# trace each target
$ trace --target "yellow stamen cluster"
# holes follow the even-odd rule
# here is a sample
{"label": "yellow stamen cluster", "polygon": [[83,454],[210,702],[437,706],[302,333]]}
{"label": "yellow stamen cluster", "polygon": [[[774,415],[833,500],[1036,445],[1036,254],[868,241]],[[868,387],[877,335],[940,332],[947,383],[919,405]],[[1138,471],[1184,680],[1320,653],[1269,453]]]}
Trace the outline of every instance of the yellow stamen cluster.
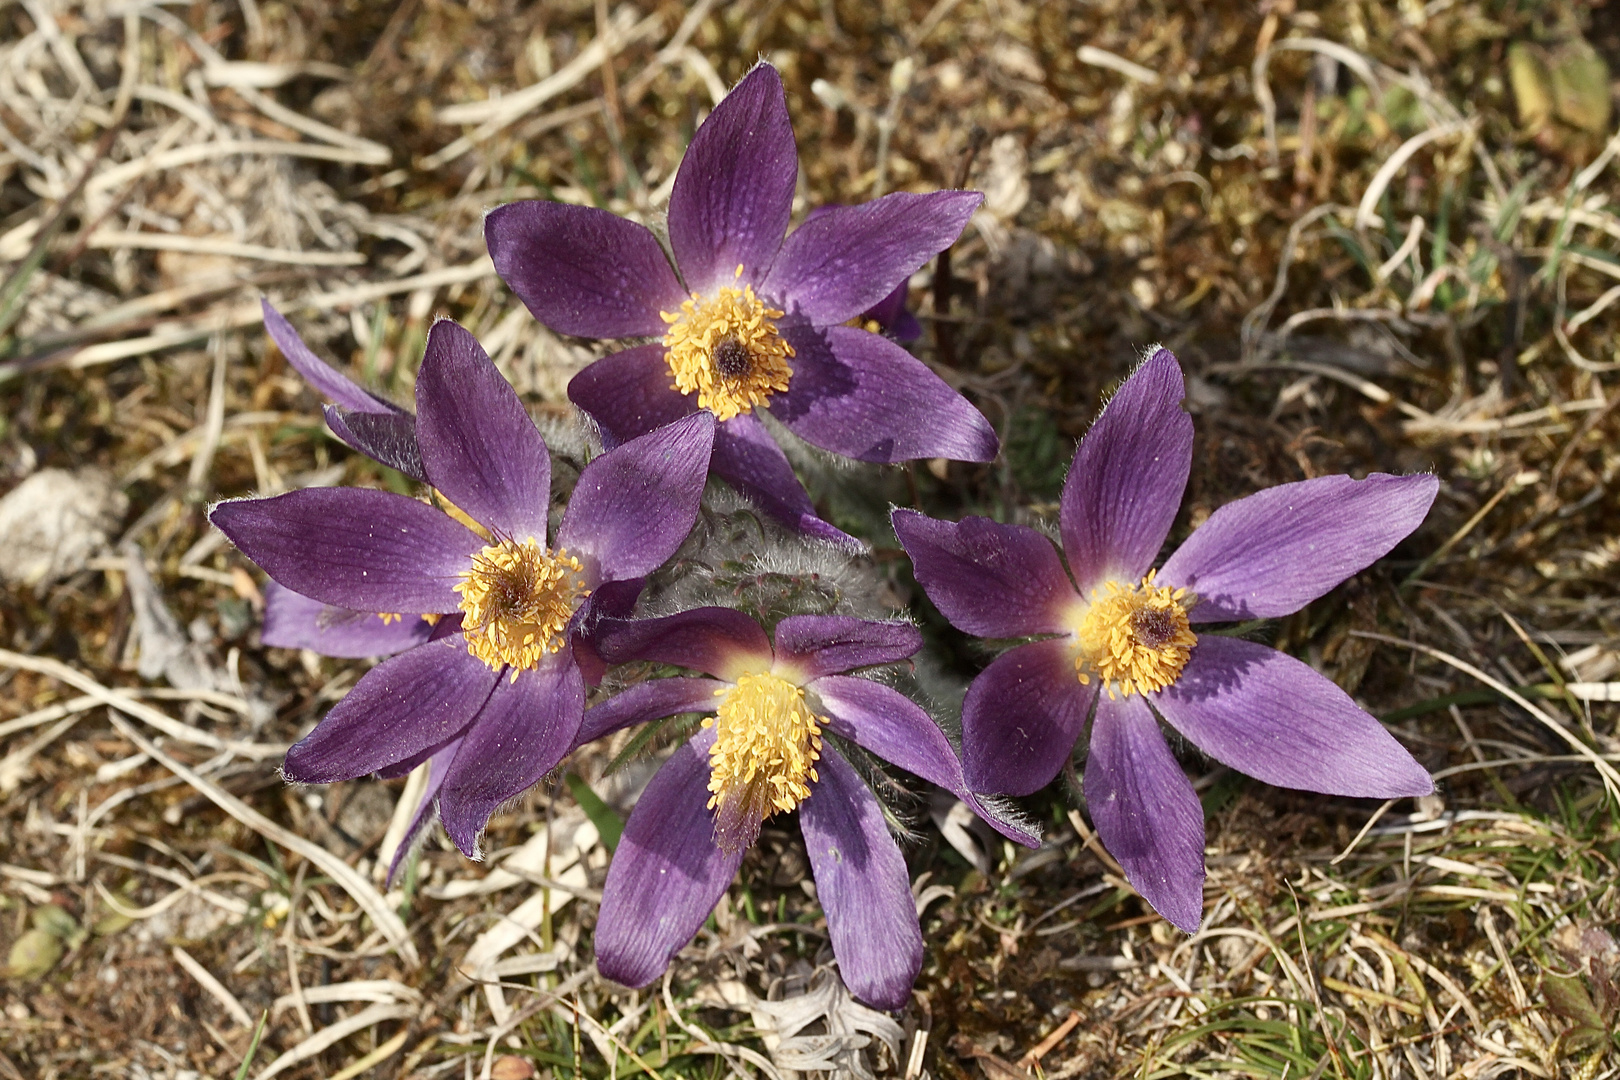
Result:
{"label": "yellow stamen cluster", "polygon": [[1126,695],[1161,691],[1178,679],[1198,638],[1190,631],[1187,613],[1192,600],[1186,589],[1154,586],[1155,572],[1151,572],[1136,586],[1125,586],[1112,581],[1094,591],[1077,630],[1080,653],[1075,662],[1079,681],[1087,685],[1095,674],[1113,699],[1117,691]]}
{"label": "yellow stamen cluster", "polygon": [[516,672],[534,667],[544,657],[563,648],[566,629],[579,600],[587,593],[579,573],[583,565],[561,549],[549,553],[534,538],[521,541],[505,540],[482,549],[454,589],[462,595],[463,628],[469,652],[497,672],[508,665]]}
{"label": "yellow stamen cluster", "polygon": [[[715,726],[717,738],[710,752],[709,809],[731,805],[722,810],[722,817],[741,815],[750,820],[741,826],[757,836],[758,822],[775,813],[790,811],[811,794],[809,783],[819,779],[815,766],[822,745],[821,728],[806,702],[803,689],[771,674],[746,674],[716,695],[722,698],[716,717],[705,719],[704,727]],[[717,833],[732,833],[732,829],[720,829]],[[728,837],[720,835],[723,847]]]}
{"label": "yellow stamen cluster", "polygon": [[750,284],[742,287],[721,286],[711,300],[695,293],[675,313],[660,312],[669,329],[661,341],[667,349],[665,357],[677,391],[686,396],[696,392],[698,407],[711,410],[723,422],[765,404],[773,392],[786,391],[793,371],[786,361],[795,351],[779,334],[775,322],[785,312],[769,307],[756,296]]}
{"label": "yellow stamen cluster", "polygon": [[402,621],[403,617],[401,613],[378,613],[377,616],[385,626],[390,625]]}

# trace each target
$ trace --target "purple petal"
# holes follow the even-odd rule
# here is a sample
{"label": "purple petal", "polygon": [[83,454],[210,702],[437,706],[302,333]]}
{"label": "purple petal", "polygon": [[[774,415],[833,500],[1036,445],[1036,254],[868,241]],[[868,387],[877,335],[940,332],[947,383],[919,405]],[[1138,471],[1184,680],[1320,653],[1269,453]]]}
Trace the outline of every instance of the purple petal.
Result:
{"label": "purple petal", "polygon": [[1128,881],[1159,914],[1187,933],[1197,932],[1202,915],[1204,823],[1201,805],[1194,789],[1170,751],[1149,708],[1139,695],[1112,700],[1099,697],[1084,778],[1086,802],[1102,844],[1124,869]]}
{"label": "purple petal", "polygon": [[430,759],[428,778],[423,790],[419,804],[391,860],[385,883],[389,888],[393,885],[396,877],[422,833],[438,816],[438,796],[451,762],[460,745],[458,738],[448,744]]}
{"label": "purple petal", "polygon": [[271,498],[234,500],[215,505],[209,519],[270,576],[297,593],[331,604],[355,610],[415,614],[459,611],[459,596],[453,588],[482,544],[477,535],[439,511],[407,497],[388,492],[355,488],[302,489]]}
{"label": "purple petal", "polygon": [[597,647],[604,659],[615,664],[639,660],[675,665],[735,681],[742,673],[769,670],[773,657],[771,642],[756,619],[734,608],[702,607],[660,618],[603,622],[597,634]]}
{"label": "purple petal", "polygon": [[584,683],[569,648],[564,648],[531,669],[518,672],[515,679],[504,673],[465,737],[444,781],[439,800],[441,818],[449,837],[465,855],[476,858],[479,838],[493,811],[524,792],[558,765],[574,743],[583,715]]}
{"label": "purple petal", "polygon": [[820,901],[826,915],[828,931],[843,980],[854,996],[878,1008],[897,1010],[905,1007],[923,959],[923,943],[905,861],[886,825],[882,811],[872,793],[837,752],[826,747],[818,764],[819,780],[799,808],[800,822]]}
{"label": "purple petal", "polygon": [[713,713],[717,706],[717,693],[728,688],[729,684],[718,680],[682,677],[651,679],[635,685],[586,710],[575,746],[591,742],[629,726],[688,712]]}
{"label": "purple petal", "polygon": [[1077,676],[1070,639],[1053,639],[1016,647],[996,659],[969,687],[962,713],[964,774],[971,790],[1024,796],[1049,783],[1067,763],[1097,692],[1096,684],[1082,685]]}
{"label": "purple petal", "polygon": [[696,411],[696,395],[683,395],[674,389],[663,345],[648,344],[613,353],[589,365],[574,376],[567,387],[570,400],[589,415],[602,430],[604,442],[609,448],[667,425]]}
{"label": "purple petal", "polygon": [[632,440],[595,458],[581,473],[557,535],[557,547],[595,558],[596,573],[586,575],[590,583],[642,577],[665,562],[689,535],[695,522],[708,470],[714,438],[714,416],[704,410]]}
{"label": "purple petal", "polygon": [[659,312],[676,312],[687,297],[656,238],[646,227],[599,209],[542,201],[521,201],[497,207],[484,218],[485,241],[499,275],[541,323],[560,333],[592,338],[661,337],[667,330]]}
{"label": "purple petal", "polygon": [[1160,584],[1189,588],[1201,601],[1189,614],[1194,623],[1278,617],[1293,613],[1383,556],[1421,524],[1438,490],[1438,480],[1432,475],[1396,476],[1374,473],[1361,482],[1340,474],[1270,488],[1221,507],[1169,558],[1157,577]]}
{"label": "purple petal", "polygon": [[1329,794],[1382,799],[1429,794],[1434,789],[1431,777],[1377,720],[1359,708],[1341,688],[1301,661],[1261,644],[1234,638],[1203,635],[1178,681],[1152,699],[1166,720],[1213,759],[1271,784]]}
{"label": "purple petal", "polygon": [[903,621],[872,621],[843,616],[797,615],[782,619],[775,630],[775,644],[778,668],[789,664],[803,681],[859,668],[895,662],[914,655],[922,645],[922,636],[915,626]]}
{"label": "purple petal", "polygon": [[764,512],[793,530],[844,548],[862,551],[864,544],[819,518],[807,494],[781,449],[756,417],[740,415],[717,425],[711,470]]}
{"label": "purple petal", "polygon": [[984,197],[977,191],[942,191],[925,194],[894,193],[858,206],[839,207],[807,220],[786,239],[760,291],[791,314],[801,314],[820,327],[843,323],[879,302],[935,254],[953,244]]}
{"label": "purple petal", "polygon": [[344,699],[334,706],[312,732],[289,750],[282,770],[289,781],[301,783],[328,783],[366,775],[444,744],[465,730],[488,698],[498,676],[468,651],[460,635],[424,645],[387,660],[365,674]]}
{"label": "purple petal", "polygon": [[1001,638],[1068,632],[1066,613],[1079,602],[1051,541],[1030,527],[1000,524],[987,518],[971,516],[955,523],[930,518],[914,510],[896,509],[891,516],[894,531],[911,560],[915,577],[937,608],[955,627],[980,637]]}
{"label": "purple petal", "polygon": [[882,333],[899,342],[912,342],[921,336],[921,328],[917,320],[907,308],[908,292],[908,281],[902,281],[891,293],[863,313],[861,319],[877,323]]}
{"label": "purple petal", "polygon": [[327,405],[324,410],[328,426],[338,438],[354,449],[411,478],[426,483],[427,478],[417,439],[415,417],[402,413],[374,413],[349,410],[337,405]]}
{"label": "purple petal", "polygon": [[498,536],[545,541],[550,495],[550,460],[546,445],[513,388],[498,371],[474,336],[455,322],[441,318],[430,329],[417,382],[417,435],[430,483],[455,505]]}
{"label": "purple petal", "polygon": [[357,412],[406,415],[405,410],[367,391],[316,356],[307,346],[288,321],[265,299],[260,299],[266,330],[288,362],[322,395],[341,406]]}
{"label": "purple petal", "polygon": [[1177,513],[1190,469],[1194,424],[1180,405],[1186,393],[1183,375],[1175,358],[1168,350],[1159,349],[1124,382],[1080,443],[1062,492],[1060,523],[1065,553],[1082,596],[1109,577],[1135,583],[1150,570]]}
{"label": "purple petal", "polygon": [[391,655],[427,642],[433,628],[428,622],[413,614],[385,621],[380,615],[327,605],[294,592],[272,580],[266,587],[262,644],[272,647],[310,649],[327,657],[360,658]]}
{"label": "purple petal", "polygon": [[714,841],[713,815],[707,808],[710,767],[706,756],[715,739],[713,729],[701,731],[674,752],[649,783],[632,812],[609,867],[594,937],[599,973],[626,986],[641,988],[660,976],[676,953],[690,942],[736,874],[746,848],[727,855]]}
{"label": "purple petal", "polygon": [[1032,847],[1040,846],[1041,833],[1004,820],[986,808],[967,785],[958,755],[943,732],[919,706],[892,688],[864,678],[834,675],[815,680],[808,688],[818,695],[825,710],[828,730],[853,741],[883,759],[954,794],[1010,840]]}
{"label": "purple petal", "polygon": [[733,283],[737,266],[744,266],[742,280],[757,284],[768,269],[787,229],[799,165],[780,78],[772,66],[760,63],[744,78],[699,126],[680,165],[670,197],[668,219],[671,248],[686,284],[692,292],[710,295],[715,286]]}
{"label": "purple petal", "polygon": [[771,399],[770,413],[808,442],[844,456],[879,463],[934,457],[983,462],[993,459],[1000,443],[984,415],[925,365],[894,342],[861,329],[837,326],[817,330],[801,325],[783,331],[796,350],[789,390]]}

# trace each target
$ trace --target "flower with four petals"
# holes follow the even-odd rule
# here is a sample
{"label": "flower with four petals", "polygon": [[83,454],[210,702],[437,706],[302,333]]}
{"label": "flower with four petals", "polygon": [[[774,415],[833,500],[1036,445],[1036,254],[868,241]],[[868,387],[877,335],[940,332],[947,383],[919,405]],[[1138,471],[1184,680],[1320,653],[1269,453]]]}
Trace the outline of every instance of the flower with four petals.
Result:
{"label": "flower with four petals", "polygon": [[868,621],[844,616],[795,615],[778,622],[773,641],[753,618],[733,609],[709,606],[658,619],[603,623],[597,645],[608,662],[652,661],[704,672],[707,677],[671,677],[638,683],[588,710],[579,736],[582,744],[634,724],[692,711],[714,715],[661,766],[636,804],[610,865],[594,939],[599,971],[626,985],[642,987],[661,975],[673,955],[691,940],[730,883],[766,816],[796,809],[841,976],[855,996],[884,1009],[904,1006],[922,961],[923,945],[906,865],[875,796],[825,735],[845,740],[955,794],[1010,840],[1036,847],[1040,836],[988,809],[964,782],[959,757],[946,736],[919,706],[889,686],[847,672],[902,660],[916,653],[923,639],[909,623]]}
{"label": "flower with four petals", "polygon": [[540,200],[496,207],[484,221],[487,245],[499,274],[539,321],[557,332],[589,338],[653,338],[593,362],[570,382],[569,397],[596,421],[609,444],[633,438],[701,409],[718,419],[711,469],[761,508],[796,529],[844,544],[859,543],[819,518],[781,449],[756,414],[762,408],[805,442],[843,456],[881,464],[929,456],[988,462],[999,441],[983,415],[921,362],[883,335],[846,323],[895,300],[894,293],[925,261],[954,242],[983,197],[976,192],[893,193],[865,204],[827,209],[787,233],[799,165],[781,83],[774,68],[762,63],[749,72],[696,131],[675,178],[668,209],[668,238],[674,265],[650,229],[599,209]]}
{"label": "flower with four petals", "polygon": [[1190,933],[1202,919],[1204,824],[1200,801],[1158,728],[1159,717],[1212,759],[1269,783],[1336,795],[1388,798],[1429,794],[1432,778],[1385,729],[1336,685],[1301,661],[1258,643],[1193,628],[1291,614],[1383,556],[1422,522],[1438,490],[1435,476],[1328,476],[1270,488],[1217,509],[1155,572],[1153,567],[1179,507],[1192,459],[1192,419],[1183,411],[1184,379],[1174,355],[1160,348],[1122,385],[1080,444],[1063,488],[1059,524],[1067,572],[1051,541],[1033,529],[970,516],[955,524],[899,509],[892,522],[926,594],[954,626],[984,638],[1041,637],[1003,653],[970,685],[962,716],[965,776],[972,790],[1020,795],[1036,791],[1059,774],[1091,716],[1083,789],[1099,837],[1143,897],[1172,923]]}

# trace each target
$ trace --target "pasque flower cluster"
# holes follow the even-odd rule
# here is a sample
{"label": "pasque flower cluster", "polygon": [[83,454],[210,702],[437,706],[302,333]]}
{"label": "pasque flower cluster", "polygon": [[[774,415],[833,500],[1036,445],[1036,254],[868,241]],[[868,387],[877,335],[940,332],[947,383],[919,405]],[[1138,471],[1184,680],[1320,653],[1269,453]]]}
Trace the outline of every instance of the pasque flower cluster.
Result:
{"label": "pasque flower cluster", "polygon": [[[1387,798],[1429,792],[1429,776],[1378,722],[1309,665],[1217,627],[1294,612],[1387,553],[1421,523],[1438,486],[1431,476],[1326,477],[1270,489],[1220,508],[1161,563],[1193,458],[1179,363],[1159,349],[1125,381],[1079,446],[1062,495],[1058,545],[1036,530],[973,517],[952,523],[897,509],[892,524],[926,596],[964,633],[1017,643],[991,662],[966,693],[958,738],[892,683],[924,643],[910,622],[857,616],[853,608],[740,610],[718,589],[708,605],[653,614],[644,593],[691,536],[713,476],[808,545],[861,546],[819,516],[762,414],[793,437],[842,456],[883,464],[926,456],[990,461],[998,438],[979,411],[897,343],[917,329],[904,304],[907,278],[959,235],[981,198],[976,192],[896,193],[860,206],[823,209],[788,231],[798,164],[781,81],[762,63],[700,125],[673,184],[666,236],[601,210],[549,202],[510,203],[489,213],[485,234],[499,274],[540,321],[559,333],[624,342],[573,379],[568,395],[595,424],[603,445],[554,514],[550,450],[513,390],[468,331],[442,320],[429,332],[410,410],[366,391],[318,358],[267,303],[265,325],[285,356],[327,399],[326,421],[337,438],[419,484],[420,497],[350,487],[220,502],[210,519],[269,575],[264,644],[382,660],[287,754],[285,777],[309,784],[426,768],[429,782],[411,834],[438,817],[453,843],[474,858],[490,815],[553,770],[572,749],[634,725],[692,713],[705,717],[641,792],[607,875],[594,943],[601,972],[632,987],[652,982],[699,930],[768,818],[796,814],[842,976],[856,996],[885,1009],[905,1005],[924,951],[904,855],[863,772],[876,758],[952,793],[1005,837],[1035,847],[1041,837],[998,796],[1030,794],[1051,782],[1085,743],[1084,797],[1101,839],[1143,897],[1179,928],[1195,930],[1202,914],[1202,810],[1160,727],[1161,720],[1210,757],[1268,782],[1328,793]],[[634,682],[608,672],[661,670],[686,673]]]}

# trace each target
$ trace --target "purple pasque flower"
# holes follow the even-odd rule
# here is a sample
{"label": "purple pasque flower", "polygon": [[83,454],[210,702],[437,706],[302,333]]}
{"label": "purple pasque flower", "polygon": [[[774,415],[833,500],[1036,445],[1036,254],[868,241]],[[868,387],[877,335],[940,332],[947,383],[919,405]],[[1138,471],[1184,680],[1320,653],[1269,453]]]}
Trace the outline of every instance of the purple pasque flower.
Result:
{"label": "purple pasque flower", "polygon": [[290,364],[316,389],[333,402],[323,409],[330,430],[349,446],[419,482],[427,482],[417,441],[414,418],[406,409],[369,392],[315,355],[283,316],[265,299],[260,299],[266,330]]}
{"label": "purple pasque flower", "polygon": [[963,748],[966,779],[975,790],[1027,795],[1051,781],[1064,766],[1095,704],[1084,782],[1086,800],[1102,842],[1143,897],[1175,926],[1196,931],[1202,910],[1204,828],[1200,802],[1157,727],[1156,714],[1213,759],[1268,783],[1336,795],[1385,798],[1424,795],[1434,788],[1430,776],[1391,735],[1336,685],[1301,661],[1255,642],[1193,631],[1199,625],[1289,615],[1380,558],[1421,523],[1439,488],[1434,476],[1331,476],[1277,486],[1218,508],[1156,572],[1152,568],[1180,504],[1191,463],[1193,428],[1181,406],[1185,382],[1174,355],[1160,348],[1126,380],[1078,447],[1061,496],[1060,529],[1067,571],[1049,539],[1032,529],[970,516],[955,524],[898,509],[892,522],[925,592],[951,623],[970,634],[991,638],[1042,637],[1003,653],[973,681],[963,707]]}
{"label": "purple pasque flower", "polygon": [[519,399],[469,332],[443,319],[431,328],[417,382],[414,433],[426,479],[449,512],[392,492],[363,489],[305,489],[270,498],[233,500],[213,507],[209,518],[283,587],[318,604],[375,615],[386,625],[414,626],[420,616],[433,625],[426,640],[377,665],[287,756],[283,773],[294,782],[326,783],[373,773],[400,774],[432,756],[443,769],[436,806],[451,838],[471,856],[490,813],[550,772],[571,746],[581,722],[593,623],[602,615],[623,615],[640,590],[642,578],[671,556],[695,523],[712,443],[712,416],[698,415],[602,454],[583,470],[552,544],[546,545],[551,466],[547,447]]}
{"label": "purple pasque flower", "polygon": [[908,352],[879,334],[844,324],[883,301],[921,265],[956,239],[983,197],[976,192],[895,193],[859,206],[830,209],[786,235],[799,166],[781,82],[774,68],[761,62],[742,80],[699,127],[678,170],[668,208],[668,234],[674,267],[650,229],[599,209],[536,200],[497,207],[485,219],[486,241],[499,274],[541,322],[557,332],[591,338],[655,338],[592,363],[571,381],[568,396],[597,422],[609,442],[632,438],[702,408],[718,418],[712,470],[773,516],[807,533],[843,543],[853,540],[819,519],[779,446],[754,413],[762,407],[805,441],[839,455],[877,463],[935,456],[988,462],[999,446],[993,429],[975,408]]}
{"label": "purple pasque flower", "polygon": [[800,614],[779,621],[774,643],[755,619],[731,608],[707,607],[657,619],[603,625],[598,647],[608,661],[650,660],[705,672],[709,676],[654,679],[633,686],[587,711],[579,742],[594,740],[628,725],[691,711],[715,715],[659,769],[636,804],[610,866],[595,934],[596,963],[603,974],[632,988],[650,984],[693,937],[731,881],[766,817],[796,808],[833,948],[846,984],[856,996],[880,1008],[903,1006],[922,962],[923,946],[906,866],[876,799],[845,758],[821,736],[828,732],[958,795],[1005,836],[1033,847],[1040,836],[989,811],[965,783],[957,753],[922,708],[889,686],[846,672],[905,659],[921,647],[921,636],[911,624]]}

